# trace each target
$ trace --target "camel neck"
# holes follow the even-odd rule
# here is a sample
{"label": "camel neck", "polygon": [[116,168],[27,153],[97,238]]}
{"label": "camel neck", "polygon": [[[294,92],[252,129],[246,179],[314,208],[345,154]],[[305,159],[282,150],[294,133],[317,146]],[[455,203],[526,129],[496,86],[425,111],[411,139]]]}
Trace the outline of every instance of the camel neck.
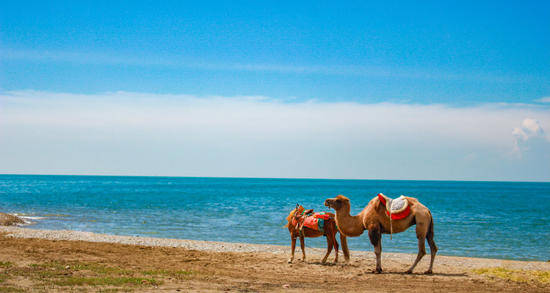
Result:
{"label": "camel neck", "polygon": [[353,237],[361,235],[365,229],[362,223],[361,217],[358,215],[354,216],[350,215],[350,208],[349,206],[343,207],[340,211],[336,211],[336,222],[340,230],[347,236]]}

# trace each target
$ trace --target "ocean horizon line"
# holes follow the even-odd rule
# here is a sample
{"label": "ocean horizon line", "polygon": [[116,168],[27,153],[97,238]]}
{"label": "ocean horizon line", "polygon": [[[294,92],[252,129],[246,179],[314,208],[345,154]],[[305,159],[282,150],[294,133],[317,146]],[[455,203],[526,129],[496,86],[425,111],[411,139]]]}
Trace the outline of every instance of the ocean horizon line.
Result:
{"label": "ocean horizon line", "polygon": [[438,182],[477,182],[481,183],[485,182],[490,183],[545,183],[550,184],[550,181],[535,181],[499,180],[498,179],[492,180],[474,180],[470,179],[466,180],[456,179],[393,179],[361,178],[328,178],[306,177],[260,177],[238,176],[189,176],[167,175],[129,175],[107,174],[64,174],[62,173],[54,174],[22,173],[0,173],[0,176],[66,176],[95,177],[124,177],[147,178],[200,178],[223,179],[262,179],[285,180],[323,180],[346,181],[399,181]]}

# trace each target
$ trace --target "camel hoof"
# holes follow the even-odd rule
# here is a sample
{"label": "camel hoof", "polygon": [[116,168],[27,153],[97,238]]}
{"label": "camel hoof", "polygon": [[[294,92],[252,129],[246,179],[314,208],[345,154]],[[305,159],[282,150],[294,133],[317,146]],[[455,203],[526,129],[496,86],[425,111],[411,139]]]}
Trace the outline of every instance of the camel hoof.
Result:
{"label": "camel hoof", "polygon": [[380,268],[378,268],[374,270],[373,273],[378,274],[380,274],[384,271]]}
{"label": "camel hoof", "polygon": [[432,270],[428,270],[423,274],[429,275],[433,274],[433,271]]}
{"label": "camel hoof", "polygon": [[288,259],[288,262],[289,264],[293,262],[293,259]]}
{"label": "camel hoof", "polygon": [[407,274],[412,274],[413,271],[412,270],[408,270],[404,273]]}

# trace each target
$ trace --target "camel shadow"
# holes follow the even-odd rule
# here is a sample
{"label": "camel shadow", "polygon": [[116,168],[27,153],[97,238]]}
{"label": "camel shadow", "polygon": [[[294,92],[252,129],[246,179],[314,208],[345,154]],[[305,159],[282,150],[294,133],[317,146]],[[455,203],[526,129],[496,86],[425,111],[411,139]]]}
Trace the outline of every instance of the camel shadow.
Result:
{"label": "camel shadow", "polygon": [[[409,273],[411,274],[404,272],[389,272],[385,271],[380,274],[395,275],[404,275],[423,276],[435,276],[454,277],[464,277],[468,275],[465,273],[434,273],[430,274],[418,273]],[[377,275],[377,273],[373,272],[374,271],[369,271],[368,273]]]}
{"label": "camel shadow", "polygon": [[353,264],[339,263],[341,262],[337,263],[329,262],[323,263],[320,261],[315,261],[311,262],[308,262],[308,264],[324,266],[333,267],[331,266],[348,267],[360,267],[360,265]]}

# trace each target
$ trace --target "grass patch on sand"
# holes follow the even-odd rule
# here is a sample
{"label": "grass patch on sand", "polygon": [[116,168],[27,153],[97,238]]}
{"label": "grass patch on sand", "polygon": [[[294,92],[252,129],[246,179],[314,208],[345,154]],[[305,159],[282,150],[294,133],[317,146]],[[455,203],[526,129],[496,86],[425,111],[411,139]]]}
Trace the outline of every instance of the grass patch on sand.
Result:
{"label": "grass patch on sand", "polygon": [[494,268],[486,268],[478,269],[474,270],[474,273],[491,277],[496,278],[517,282],[523,283],[527,283],[536,282],[544,284],[550,284],[550,271],[524,270],[516,270],[499,267]]}
{"label": "grass patch on sand", "polygon": [[81,286],[85,285],[96,286],[114,286],[137,285],[151,285],[155,286],[160,284],[162,282],[151,278],[129,277],[69,277],[54,281],[53,282],[54,284],[60,286]]}
{"label": "grass patch on sand", "polygon": [[176,271],[160,270],[149,270],[147,271],[143,271],[142,273],[146,275],[156,275],[175,276],[184,276],[193,274],[193,272],[192,271],[180,270]]}
{"label": "grass patch on sand", "polygon": [[27,292],[23,289],[9,286],[2,287],[1,285],[0,288],[0,292],[4,293],[4,292],[8,293],[7,292],[13,293],[20,292]]}
{"label": "grass patch on sand", "polygon": [[[48,262],[30,264],[26,266],[15,266],[11,264],[4,263],[0,263],[2,270],[1,278],[8,279],[24,278],[33,282],[35,286],[58,287],[74,287],[99,286],[94,290],[105,289],[126,289],[133,287],[155,287],[163,283],[163,278],[176,277],[182,273],[179,271],[167,271],[161,270],[155,271],[149,270],[120,268],[116,266],[107,266],[101,263],[83,262],[66,262],[50,261]],[[0,288],[0,292],[11,289]]]}
{"label": "grass patch on sand", "polygon": [[192,271],[180,270],[175,271],[163,270],[149,270],[147,271],[143,271],[142,274],[150,276],[172,277],[178,280],[187,280],[191,278],[191,274],[192,275],[196,273]]}
{"label": "grass patch on sand", "polygon": [[[0,283],[4,283],[7,278],[6,274],[3,272],[7,269],[13,266],[13,263],[9,262],[6,262],[0,261],[0,268],[3,269],[1,273],[0,274]],[[0,292],[3,292],[4,287],[0,287]]]}
{"label": "grass patch on sand", "polygon": [[[131,270],[124,269],[117,267],[111,267],[99,264],[93,263],[73,263],[72,265],[68,265],[68,270],[78,271],[82,271],[87,270],[102,275],[132,275],[136,273]],[[65,268],[67,268],[67,266],[60,265]]]}

